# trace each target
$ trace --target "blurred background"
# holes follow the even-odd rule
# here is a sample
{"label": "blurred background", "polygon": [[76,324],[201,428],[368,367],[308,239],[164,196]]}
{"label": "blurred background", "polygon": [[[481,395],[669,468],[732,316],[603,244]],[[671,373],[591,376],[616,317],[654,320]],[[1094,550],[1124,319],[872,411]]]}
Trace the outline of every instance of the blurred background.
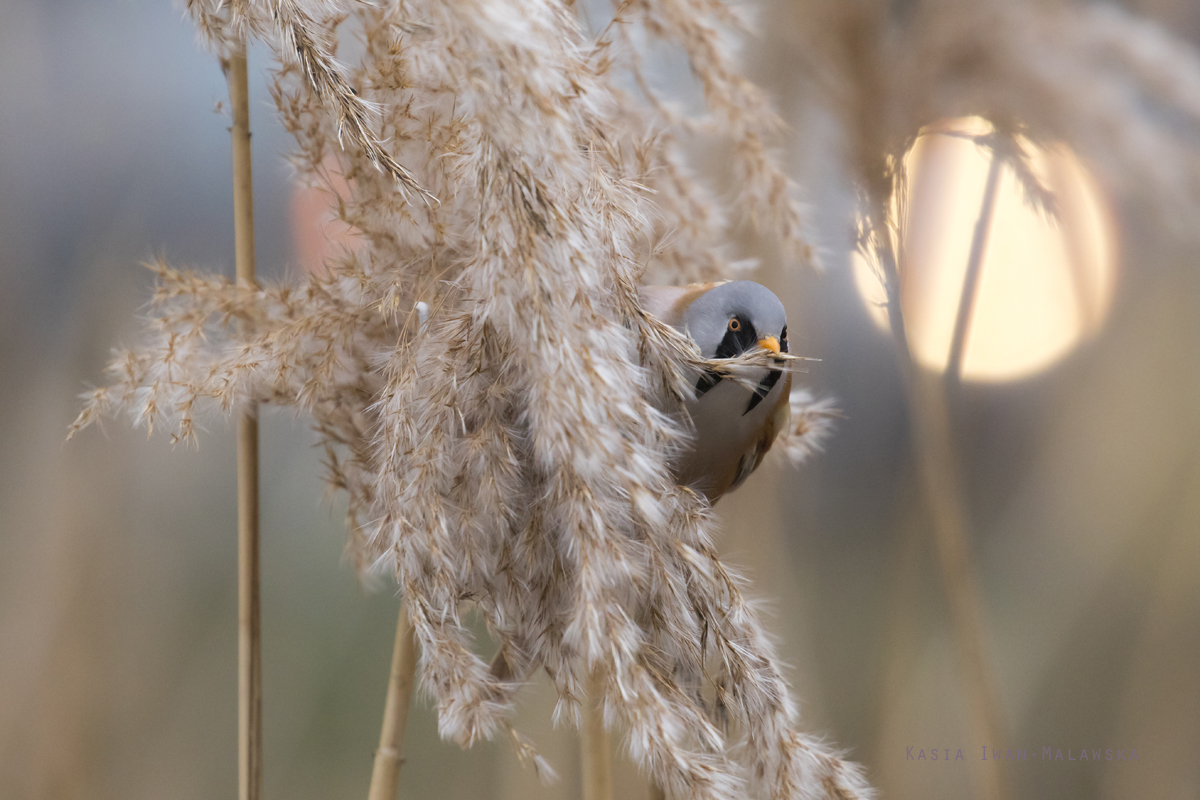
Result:
{"label": "blurred background", "polygon": [[[946,408],[983,635],[1006,741],[980,741],[968,722],[970,704],[932,538],[903,371],[870,266],[852,252],[856,196],[837,119],[812,100],[787,58],[788,30],[773,28],[751,63],[803,143],[784,154],[808,201],[825,272],[800,269],[747,242],[764,266],[753,276],[775,288],[788,306],[793,351],[816,357],[803,381],[817,395],[835,397],[844,415],[825,453],[800,469],[771,462],[717,508],[725,524],[721,550],[753,579],[785,657],[807,729],[826,735],[863,764],[884,798],[957,798],[976,794],[982,747],[1025,749],[1028,760],[999,764],[1013,798],[1196,798],[1200,792],[1200,287],[1195,246],[1166,235],[1148,210],[1109,191],[1069,149],[1034,150],[1033,164],[1062,200],[1057,224],[1033,209],[1003,169],[988,194],[989,153],[956,135],[980,131],[978,119],[948,120],[910,153],[908,255],[903,300],[914,357],[930,377],[946,367],[974,227],[983,208],[990,225],[970,330]],[[81,392],[101,382],[111,346],[134,344],[151,277],[138,263],[158,253],[178,264],[232,274],[232,209],[225,79],[177,8],[156,0],[7,0],[0,40],[0,797],[18,799],[231,797],[236,777],[236,540],[233,429],[221,421],[190,451],[111,422],[63,444]],[[398,603],[389,587],[363,588],[342,556],[344,503],[325,493],[307,419],[267,409],[262,433],[263,629],[267,797],[365,797],[379,725]],[[576,798],[580,790],[576,734],[550,727],[551,691],[529,686],[517,720],[563,777],[542,788],[503,745],[483,744],[467,752],[439,741],[429,706],[419,701],[409,722],[403,798]],[[290,145],[264,88],[265,50],[250,51],[258,261],[264,279],[285,279],[318,262],[329,237],[321,198],[293,192],[283,155]],[[1182,36],[1200,37],[1200,11],[1193,2],[1148,1],[1132,4]],[[618,758],[617,796],[642,798],[647,790],[627,760]],[[1078,760],[1081,749],[1113,750],[1115,760]],[[1043,747],[1063,751],[1064,760],[1042,760]]]}

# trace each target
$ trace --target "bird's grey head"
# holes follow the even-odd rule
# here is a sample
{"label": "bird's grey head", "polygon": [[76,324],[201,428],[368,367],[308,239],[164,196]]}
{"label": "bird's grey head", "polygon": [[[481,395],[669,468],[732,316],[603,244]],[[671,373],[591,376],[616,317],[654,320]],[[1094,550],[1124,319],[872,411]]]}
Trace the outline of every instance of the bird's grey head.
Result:
{"label": "bird's grey head", "polygon": [[700,348],[705,358],[729,358],[751,349],[759,344],[769,348],[773,342],[781,352],[787,352],[787,320],[783,304],[773,292],[760,284],[750,281],[734,281],[716,286],[695,300],[688,308],[683,317],[683,327]]}

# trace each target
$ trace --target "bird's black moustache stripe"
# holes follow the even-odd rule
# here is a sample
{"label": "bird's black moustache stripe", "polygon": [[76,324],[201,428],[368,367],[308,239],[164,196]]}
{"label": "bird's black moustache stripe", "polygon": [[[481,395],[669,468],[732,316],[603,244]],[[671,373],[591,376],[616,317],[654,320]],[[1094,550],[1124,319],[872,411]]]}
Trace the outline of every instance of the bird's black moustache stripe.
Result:
{"label": "bird's black moustache stripe", "polygon": [[708,369],[698,380],[695,389],[697,398],[702,396],[717,385],[723,379],[720,375]]}
{"label": "bird's black moustache stripe", "polygon": [[769,393],[782,376],[782,370],[771,370],[760,382],[756,388],[743,415],[747,414],[757,406]]}
{"label": "bird's black moustache stripe", "polygon": [[[714,355],[719,359],[733,358],[754,347],[757,341],[757,335],[753,325],[739,313],[736,317],[740,324],[739,330],[727,330]],[[702,396],[717,385],[723,378],[718,374],[710,370],[700,376],[695,387],[697,399]]]}

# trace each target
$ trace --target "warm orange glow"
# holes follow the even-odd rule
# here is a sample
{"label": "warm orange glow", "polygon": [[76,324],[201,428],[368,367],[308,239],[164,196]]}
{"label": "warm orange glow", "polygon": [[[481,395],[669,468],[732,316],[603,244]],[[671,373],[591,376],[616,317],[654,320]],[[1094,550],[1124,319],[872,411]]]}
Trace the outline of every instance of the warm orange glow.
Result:
{"label": "warm orange glow", "polygon": [[349,187],[335,159],[329,158],[323,170],[329,181],[327,185],[312,187],[295,184],[291,198],[290,215],[295,247],[294,254],[304,272],[324,273],[326,261],[338,255],[343,249],[352,249],[357,243],[358,232],[340,220],[335,213],[339,200],[345,201],[350,195]]}
{"label": "warm orange glow", "polygon": [[[1008,380],[1027,376],[1054,363],[1100,326],[1112,298],[1116,274],[1115,228],[1100,188],[1076,156],[1064,147],[1042,149],[1026,143],[1037,178],[1054,193],[1059,212],[1057,221],[1032,206],[1010,165],[1002,167],[971,320],[966,332],[961,374],[967,380]],[[936,132],[922,136],[906,157],[908,214],[903,237],[901,300],[911,347],[920,364],[942,371],[947,364],[976,222],[980,214],[992,154],[969,140],[941,133],[949,130],[971,134],[988,133],[987,124],[976,117],[943,123]],[[861,255],[855,254],[853,267],[857,286],[878,324],[887,329],[884,291],[874,270]]]}

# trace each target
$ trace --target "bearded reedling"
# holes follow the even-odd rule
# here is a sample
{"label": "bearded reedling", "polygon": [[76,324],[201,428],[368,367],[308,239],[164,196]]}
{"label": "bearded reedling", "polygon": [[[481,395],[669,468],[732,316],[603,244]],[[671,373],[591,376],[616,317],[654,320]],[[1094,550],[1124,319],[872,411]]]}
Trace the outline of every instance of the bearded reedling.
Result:
{"label": "bearded reedling", "polygon": [[[704,495],[711,503],[740,486],[759,465],[779,434],[789,426],[791,375],[781,357],[776,368],[763,367],[760,378],[748,386],[745,382],[726,378],[711,370],[700,373],[685,407],[692,434],[692,446],[675,464],[676,481]],[[647,311],[691,338],[706,359],[732,359],[757,347],[777,355],[788,354],[787,321],[783,304],[771,290],[753,281],[737,281],[697,284],[681,287],[649,286],[640,289],[641,300]]]}

